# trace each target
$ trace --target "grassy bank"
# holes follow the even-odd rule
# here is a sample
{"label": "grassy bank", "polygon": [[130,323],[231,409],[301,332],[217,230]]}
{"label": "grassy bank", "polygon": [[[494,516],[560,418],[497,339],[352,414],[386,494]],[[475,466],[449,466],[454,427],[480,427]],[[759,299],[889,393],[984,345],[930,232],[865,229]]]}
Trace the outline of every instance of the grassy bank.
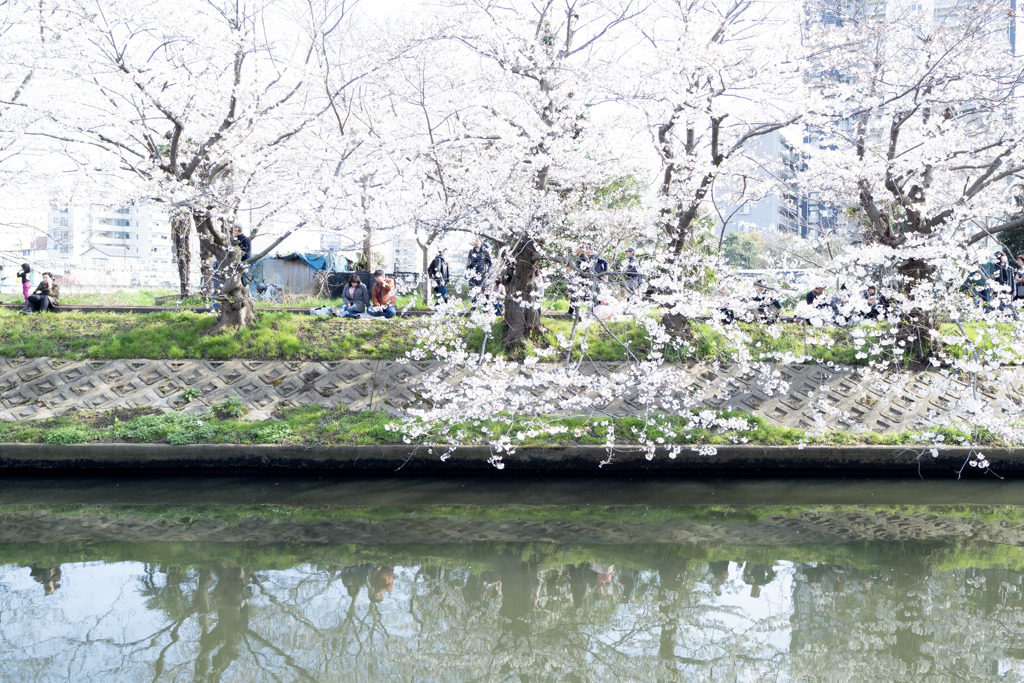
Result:
{"label": "grassy bank", "polygon": [[[293,444],[313,446],[348,445],[390,445],[404,443],[401,433],[389,427],[396,419],[381,411],[348,412],[344,409],[311,405],[286,409],[271,421],[245,421],[244,408],[238,401],[226,401],[203,413],[157,413],[141,410],[94,413],[77,411],[57,418],[0,422],[0,442],[64,444],[87,443],[229,444]],[[800,429],[774,426],[761,418],[737,411],[722,411],[720,417],[744,417],[751,428],[719,434],[702,428],[691,428],[687,419],[673,416],[662,419],[659,425],[636,418],[611,418],[616,434],[663,440],[665,444],[717,444],[746,443],[769,446],[800,445],[919,445],[914,432],[887,433],[835,431],[812,436]],[[549,417],[544,423],[566,428],[564,433],[534,437],[523,442],[524,447],[604,445],[608,429],[595,421],[574,417]],[[520,417],[511,420],[475,421],[454,425],[449,433],[460,433],[460,444],[488,444],[502,434],[529,428]],[[936,429],[948,444],[968,443],[989,446],[1007,445],[981,429]],[[678,435],[665,436],[669,429]]]}
{"label": "grassy bank", "polygon": [[[391,360],[401,358],[416,346],[416,331],[434,323],[428,318],[353,321],[263,310],[252,327],[210,335],[206,331],[217,322],[213,313],[171,312],[137,314],[64,312],[58,315],[24,316],[13,310],[0,310],[0,357],[50,357],[75,360],[148,359],[273,360]],[[871,346],[886,331],[880,326],[810,328],[794,324],[768,326],[742,323],[733,328],[750,336],[745,349],[754,360],[780,361],[807,356],[818,361],[860,365],[877,356],[889,357],[889,346]],[[625,361],[633,357],[648,358],[652,347],[647,329],[629,320],[603,324],[593,323],[585,333],[577,329],[572,355],[576,359],[581,352],[594,361]],[[706,323],[692,322],[688,343],[682,348],[665,350],[666,359],[677,362],[733,359],[737,352],[735,343]],[[561,339],[571,338],[573,323],[570,319],[545,317],[543,338],[526,348],[525,355],[533,355],[536,347],[559,347]],[[993,328],[1006,339],[995,343],[989,333],[981,340],[980,352],[1004,345],[1009,349],[1003,362],[1018,363],[1024,358],[1024,350],[1007,342],[1021,330],[1007,323]],[[503,323],[495,320],[485,349],[500,358]],[[468,328],[464,331],[470,349],[480,349],[484,340],[484,329]],[[965,349],[952,343],[945,348],[951,357],[966,355]],[[969,338],[979,337],[980,327],[964,325]],[[961,335],[957,328],[943,329],[951,340]]]}
{"label": "grassy bank", "polygon": [[[426,318],[355,321],[262,311],[256,324],[249,328],[212,335],[206,332],[217,320],[212,313],[170,312],[141,314],[64,312],[58,315],[25,316],[11,310],[0,310],[0,357],[50,357],[77,360],[131,359],[136,358],[167,359],[339,360],[400,358],[415,347],[417,329],[432,323]],[[781,334],[774,338],[758,325],[746,328],[752,335],[755,356],[809,353],[815,359],[844,363],[861,362],[848,330],[837,328],[818,330],[805,347],[804,330],[797,325],[780,326]],[[585,337],[587,357],[605,362],[627,360],[630,352],[643,359],[651,351],[647,330],[630,321],[593,325]],[[691,348],[675,353],[671,360],[727,358],[732,354],[730,341],[703,323],[695,323]],[[568,338],[573,328],[571,319],[544,318],[545,334],[540,346],[557,346],[559,337]],[[501,322],[495,321],[486,350],[500,356]],[[470,348],[479,349],[484,337],[483,329],[470,330],[467,337]],[[578,333],[573,353],[577,356],[583,349],[584,334]],[[628,343],[629,352],[619,343]]]}

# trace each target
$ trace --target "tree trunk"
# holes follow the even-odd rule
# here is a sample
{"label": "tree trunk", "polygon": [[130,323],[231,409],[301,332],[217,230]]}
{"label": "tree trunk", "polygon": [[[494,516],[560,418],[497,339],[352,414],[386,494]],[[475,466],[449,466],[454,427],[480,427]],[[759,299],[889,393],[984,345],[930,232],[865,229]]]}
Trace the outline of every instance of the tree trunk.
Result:
{"label": "tree trunk", "polygon": [[[941,350],[941,343],[938,338],[932,336],[931,331],[939,329],[939,319],[933,311],[926,312],[919,308],[913,307],[908,310],[901,310],[896,334],[898,343],[902,342],[907,358],[912,361],[925,362],[935,353]],[[915,294],[914,290],[921,287],[928,287],[933,279],[935,267],[919,259],[910,259],[899,265],[898,270],[902,278],[901,288],[912,301]]]}
{"label": "tree trunk", "polygon": [[372,249],[373,243],[373,228],[367,220],[364,225],[364,235],[362,248],[363,252],[366,271],[372,274],[374,272],[376,265],[374,262]]}
{"label": "tree trunk", "polygon": [[421,252],[421,273],[423,278],[422,289],[423,300],[428,309],[434,301],[433,292],[434,282],[428,277],[428,271],[431,260],[429,251],[431,246],[438,236],[439,232],[434,229],[428,236],[425,242],[420,241],[418,235],[416,237],[416,243]]}
{"label": "tree trunk", "polygon": [[[257,319],[253,301],[248,287],[241,284],[241,273],[232,276],[228,276],[222,287],[218,287],[217,301],[219,305],[219,318],[217,324],[208,330],[211,334],[215,334],[228,327],[241,328],[247,327],[255,323]],[[225,277],[224,272],[218,268],[218,277]]]}
{"label": "tree trunk", "polygon": [[190,287],[191,250],[189,240],[191,229],[191,217],[189,213],[184,211],[174,211],[171,216],[172,251],[176,261],[179,278],[180,294],[183,298],[188,296]]}
{"label": "tree trunk", "polygon": [[432,282],[427,274],[430,262],[429,257],[428,246],[420,244],[417,239],[417,245],[421,252],[421,271],[423,279],[421,287],[421,291],[425,305],[430,308],[432,300]]}
{"label": "tree trunk", "polygon": [[542,333],[540,302],[537,298],[537,285],[536,278],[542,256],[536,240],[530,234],[523,234],[511,251],[508,272],[504,280],[506,291],[504,303],[504,315],[505,331],[502,342],[506,350],[512,352],[519,351],[523,346],[527,336],[535,336]]}
{"label": "tree trunk", "polygon": [[[231,220],[213,217],[208,214],[198,212],[193,216],[201,247],[202,267],[204,275],[204,292],[208,292],[214,297],[219,309],[218,323],[206,330],[206,334],[216,334],[227,328],[242,328],[254,324],[257,318],[254,304],[247,285],[243,284],[243,276],[248,272],[248,266],[242,262],[242,251],[234,241],[233,224]],[[211,264],[215,258],[217,263],[215,271]],[[217,287],[212,286],[215,278]]]}

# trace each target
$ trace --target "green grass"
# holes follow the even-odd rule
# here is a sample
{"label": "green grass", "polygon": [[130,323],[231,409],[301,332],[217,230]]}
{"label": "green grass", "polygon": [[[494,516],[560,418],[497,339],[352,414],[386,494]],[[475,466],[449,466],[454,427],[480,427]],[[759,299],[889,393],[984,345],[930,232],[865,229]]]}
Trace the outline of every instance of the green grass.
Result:
{"label": "green grass", "polygon": [[[213,335],[206,331],[217,322],[214,314],[182,311],[140,314],[63,312],[57,315],[25,316],[6,309],[0,311],[0,357],[50,357],[76,360],[149,358],[154,359],[353,360],[358,359],[391,360],[400,358],[416,347],[416,330],[433,323],[429,318],[353,321],[262,310],[254,326]],[[869,344],[859,346],[851,328],[814,328],[793,324],[768,326],[741,323],[727,329],[744,332],[751,338],[747,347],[753,360],[778,361],[807,356],[818,361],[865,365],[873,357],[888,353],[885,347],[871,350],[871,342],[886,331],[880,326],[860,326]],[[647,329],[631,321],[592,324],[587,330],[577,329],[570,355],[575,359],[582,353],[594,361],[620,361],[648,358],[652,348]],[[737,357],[733,342],[706,323],[692,322],[686,341],[663,351],[667,360],[677,362],[716,360],[727,362]],[[980,325],[964,325],[969,337],[977,337],[983,329],[991,329],[998,337],[987,334],[976,353],[1000,353],[1004,363],[1024,362],[1024,349],[1012,341],[1021,329],[1009,323],[984,328]],[[557,347],[571,336],[573,323],[571,319],[544,317],[544,337],[526,346],[524,356],[536,355],[538,347]],[[504,328],[501,320],[494,320],[485,350],[498,357],[505,355],[500,343]],[[483,328],[461,329],[453,335],[463,335],[471,351],[479,351],[485,337]],[[968,354],[964,347],[950,343],[944,350],[951,359]],[[950,340],[963,337],[954,326],[944,325],[942,332]],[[553,360],[565,359],[562,351]]]}
{"label": "green grass", "polygon": [[[74,412],[57,418],[0,422],[0,442],[66,444],[82,443],[231,444],[294,444],[312,446],[351,445],[387,445],[404,443],[401,432],[388,426],[397,423],[397,418],[380,411],[350,412],[343,407],[305,406],[285,409],[270,421],[250,421],[242,419],[240,406],[227,401],[201,413],[173,412],[162,414],[147,410],[111,411],[102,413]],[[665,444],[723,444],[744,443],[769,446],[808,445],[915,445],[914,431],[888,434],[833,431],[812,437],[800,429],[774,426],[762,418],[737,411],[721,411],[720,417],[746,419],[750,428],[724,433],[689,427],[688,419],[674,415],[647,421],[637,418],[611,418],[619,447],[638,442],[641,437],[664,440]],[[577,445],[604,445],[608,428],[600,420],[554,416],[544,419],[545,424],[564,428],[565,432],[525,438],[522,442],[523,447],[553,447]],[[488,444],[500,434],[529,429],[531,423],[520,417],[499,416],[494,419],[458,423],[430,438],[436,443]],[[935,430],[949,444],[965,443],[986,446],[1008,445],[981,428],[942,428]]]}
{"label": "green grass", "polygon": [[62,289],[61,304],[68,305],[115,306],[154,306],[156,297],[171,296],[178,293],[177,289],[163,288],[120,290],[100,293],[94,292],[77,292],[78,286],[70,286]]}
{"label": "green grass", "polygon": [[261,312],[258,324],[241,330],[230,330],[214,335],[205,333],[217,321],[213,313],[169,312],[142,314],[65,312],[58,315],[24,316],[6,310],[0,312],[0,357],[50,357],[76,360],[138,358],[163,359],[302,359],[306,360],[391,359],[401,357],[414,346],[413,328],[418,322],[402,320],[355,322],[277,312]]}

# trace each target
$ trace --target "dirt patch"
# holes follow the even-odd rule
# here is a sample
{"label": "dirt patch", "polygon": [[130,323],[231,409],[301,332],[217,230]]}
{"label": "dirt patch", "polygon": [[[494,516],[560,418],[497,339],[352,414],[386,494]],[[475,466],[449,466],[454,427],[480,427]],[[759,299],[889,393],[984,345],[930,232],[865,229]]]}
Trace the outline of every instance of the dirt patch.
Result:
{"label": "dirt patch", "polygon": [[94,428],[100,428],[109,427],[118,422],[125,422],[146,415],[162,414],[164,411],[148,406],[143,407],[127,408],[117,408],[100,413],[76,413],[77,418],[87,425]]}

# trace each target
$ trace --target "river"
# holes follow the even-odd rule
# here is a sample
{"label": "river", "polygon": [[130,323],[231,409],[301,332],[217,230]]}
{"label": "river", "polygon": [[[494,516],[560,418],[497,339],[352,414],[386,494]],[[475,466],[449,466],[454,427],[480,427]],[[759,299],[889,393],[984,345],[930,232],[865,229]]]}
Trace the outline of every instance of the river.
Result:
{"label": "river", "polygon": [[0,681],[406,681],[499,680],[562,681],[817,681],[1024,680],[1024,506],[1024,485],[999,480],[683,480],[668,478],[519,478],[500,476],[453,478],[84,477],[73,481],[15,476],[0,483]]}

